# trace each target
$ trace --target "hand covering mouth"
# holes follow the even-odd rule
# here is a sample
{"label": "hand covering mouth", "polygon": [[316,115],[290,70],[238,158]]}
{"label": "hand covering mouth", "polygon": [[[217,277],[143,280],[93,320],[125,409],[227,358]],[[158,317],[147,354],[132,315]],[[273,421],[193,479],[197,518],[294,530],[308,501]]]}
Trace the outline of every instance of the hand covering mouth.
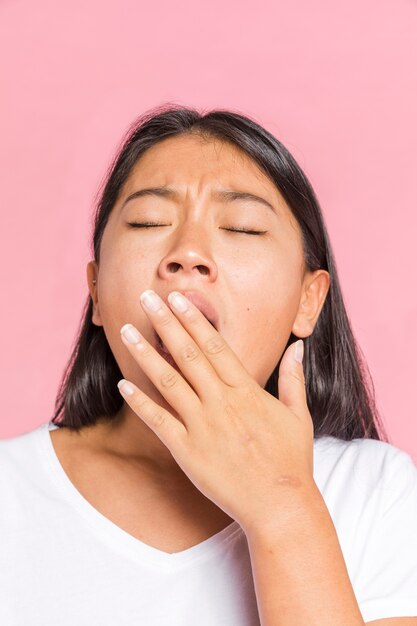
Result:
{"label": "hand covering mouth", "polygon": [[[162,355],[172,356],[171,355],[171,354],[159,335],[154,328],[154,335],[158,346]],[[207,318],[214,328],[216,328],[213,322]]]}
{"label": "hand covering mouth", "polygon": [[[198,308],[217,331],[219,328],[219,316],[216,310],[201,292],[176,289],[181,293],[197,308]],[[171,354],[154,328],[154,334],[157,346],[164,357]],[[166,299],[162,296],[161,296],[164,301],[169,305]]]}

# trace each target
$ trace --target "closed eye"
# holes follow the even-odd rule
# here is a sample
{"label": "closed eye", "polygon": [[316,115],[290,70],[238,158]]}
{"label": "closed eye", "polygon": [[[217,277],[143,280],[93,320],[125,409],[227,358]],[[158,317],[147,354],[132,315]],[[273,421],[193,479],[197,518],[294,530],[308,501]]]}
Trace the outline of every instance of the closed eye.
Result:
{"label": "closed eye", "polygon": [[129,226],[136,228],[146,228],[158,226],[166,226],[166,224],[158,223],[146,222],[148,223],[139,223],[133,222],[135,223],[128,223]]}
{"label": "closed eye", "polygon": [[225,228],[224,230],[232,232],[243,233],[253,235],[259,235],[264,234],[268,231],[258,231],[241,229],[237,229]]}
{"label": "closed eye", "polygon": [[[148,223],[140,223],[134,222],[132,223],[128,223],[128,225],[134,228],[146,228],[162,226],[167,226],[167,224],[147,222]],[[224,230],[231,232],[241,233],[253,235],[261,235],[266,233],[268,231],[260,231],[240,229],[224,228]]]}

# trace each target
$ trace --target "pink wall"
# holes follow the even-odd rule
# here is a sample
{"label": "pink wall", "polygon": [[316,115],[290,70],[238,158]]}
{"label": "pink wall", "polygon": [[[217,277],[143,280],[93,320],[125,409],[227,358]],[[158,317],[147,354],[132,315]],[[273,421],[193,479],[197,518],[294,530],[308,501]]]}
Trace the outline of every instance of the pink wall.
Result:
{"label": "pink wall", "polygon": [[206,108],[231,108],[255,117],[288,146],[308,174],[319,196],[332,239],[342,284],[353,326],[373,374],[379,404],[391,441],[417,458],[417,425],[415,404],[417,296],[415,286],[416,247],[417,43],[417,4],[410,0],[352,0],[341,4],[330,0],[250,3],[213,0],[205,5],[187,1],[147,3],[132,1],[38,0],[34,2],[3,0],[0,5],[1,111],[0,171],[2,195],[0,265],[3,298],[1,309],[1,438],[27,431],[51,417],[56,389],[73,341],[87,291],[85,275],[93,198],[114,150],[129,123],[141,112],[166,101]]}

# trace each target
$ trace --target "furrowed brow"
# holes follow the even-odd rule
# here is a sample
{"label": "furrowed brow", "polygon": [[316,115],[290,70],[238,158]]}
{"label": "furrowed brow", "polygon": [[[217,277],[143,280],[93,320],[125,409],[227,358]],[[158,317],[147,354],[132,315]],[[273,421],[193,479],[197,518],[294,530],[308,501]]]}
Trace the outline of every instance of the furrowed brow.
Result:
{"label": "furrowed brow", "polygon": [[173,199],[175,200],[179,194],[174,190],[167,187],[152,187],[138,190],[129,195],[124,202],[121,208],[123,209],[128,202],[134,199],[139,198],[145,196],[155,196],[160,198]]}
{"label": "furrowed brow", "polygon": [[[243,192],[232,190],[219,190],[211,192],[212,197],[224,203],[236,201],[250,201],[255,202],[264,206],[276,213],[275,207],[266,200],[254,194],[247,192]],[[168,187],[152,187],[135,191],[126,198],[121,208],[123,209],[130,200],[146,196],[152,196],[177,201],[180,195],[176,190]]]}
{"label": "furrowed brow", "polygon": [[255,202],[261,204],[276,213],[276,211],[272,204],[260,197],[254,194],[247,192],[243,192],[231,190],[222,190],[213,192],[213,197],[217,198],[221,201],[225,202],[240,201],[250,201]]}

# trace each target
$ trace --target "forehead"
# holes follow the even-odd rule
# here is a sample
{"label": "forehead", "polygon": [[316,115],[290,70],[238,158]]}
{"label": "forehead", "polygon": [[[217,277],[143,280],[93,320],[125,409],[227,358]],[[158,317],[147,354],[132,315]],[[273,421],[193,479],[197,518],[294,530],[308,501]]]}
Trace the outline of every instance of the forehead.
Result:
{"label": "forehead", "polygon": [[226,188],[258,194],[274,205],[291,214],[278,189],[252,158],[236,146],[226,141],[215,138],[204,138],[199,135],[191,134],[165,139],[148,149],[140,158],[132,170],[124,186],[121,196],[122,198],[135,191],[141,186],[160,186],[169,185],[178,189],[180,193],[202,194],[214,188]]}

